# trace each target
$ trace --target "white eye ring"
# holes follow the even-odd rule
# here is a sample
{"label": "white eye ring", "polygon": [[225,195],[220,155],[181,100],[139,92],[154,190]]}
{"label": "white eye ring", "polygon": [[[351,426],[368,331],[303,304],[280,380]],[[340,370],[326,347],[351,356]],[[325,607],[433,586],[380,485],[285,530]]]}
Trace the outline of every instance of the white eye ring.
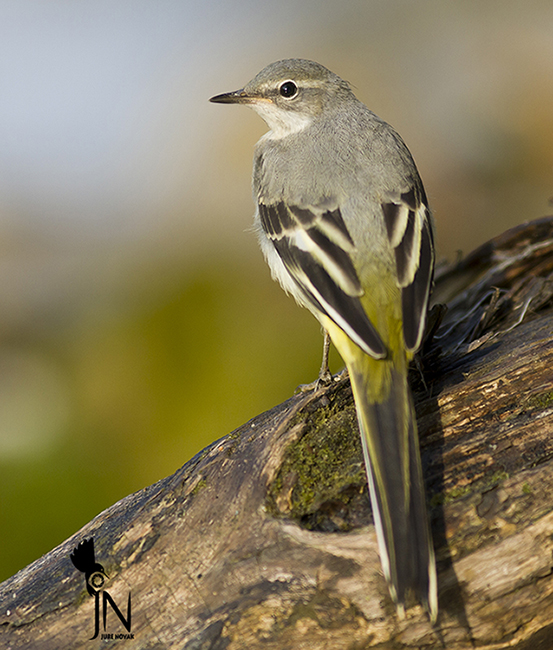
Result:
{"label": "white eye ring", "polygon": [[280,84],[279,89],[279,94],[286,99],[292,99],[298,95],[299,89],[296,83],[292,80],[286,80]]}

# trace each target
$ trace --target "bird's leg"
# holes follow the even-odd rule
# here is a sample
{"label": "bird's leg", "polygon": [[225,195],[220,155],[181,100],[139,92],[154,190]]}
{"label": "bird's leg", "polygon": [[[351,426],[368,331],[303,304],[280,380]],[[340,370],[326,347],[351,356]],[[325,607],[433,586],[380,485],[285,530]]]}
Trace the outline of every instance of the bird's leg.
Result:
{"label": "bird's leg", "polygon": [[332,375],[329,369],[329,353],[331,340],[327,331],[323,330],[324,335],[323,346],[323,354],[322,363],[319,372],[318,377],[315,381],[308,384],[302,384],[296,389],[296,393],[299,392],[303,393],[318,389],[323,386],[330,384],[332,381]]}
{"label": "bird's leg", "polygon": [[323,338],[323,354],[321,366],[319,372],[318,378],[316,381],[317,386],[320,385],[329,384],[332,380],[332,375],[329,369],[329,355],[331,340],[328,333],[325,328],[323,331],[324,340]]}

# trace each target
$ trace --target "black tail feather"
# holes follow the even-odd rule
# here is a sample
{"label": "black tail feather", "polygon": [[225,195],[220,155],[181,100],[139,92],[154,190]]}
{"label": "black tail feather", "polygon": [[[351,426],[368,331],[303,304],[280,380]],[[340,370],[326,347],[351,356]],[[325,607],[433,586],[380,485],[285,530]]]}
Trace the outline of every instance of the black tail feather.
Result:
{"label": "black tail feather", "polygon": [[435,560],[429,526],[416,423],[412,401],[407,381],[407,372],[393,366],[391,362],[380,362],[388,365],[385,395],[376,401],[372,396],[364,372],[350,371],[356,402],[375,521],[382,564],[392,597],[401,613],[409,590],[415,593],[435,621],[437,613],[437,594]]}

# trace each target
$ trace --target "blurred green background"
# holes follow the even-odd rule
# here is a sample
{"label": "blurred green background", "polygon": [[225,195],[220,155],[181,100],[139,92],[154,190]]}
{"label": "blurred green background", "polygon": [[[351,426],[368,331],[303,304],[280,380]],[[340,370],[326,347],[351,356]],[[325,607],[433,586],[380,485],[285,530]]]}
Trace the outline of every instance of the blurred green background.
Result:
{"label": "blurred green background", "polygon": [[253,209],[250,188],[252,148],[266,127],[250,110],[208,104],[210,95],[239,88],[270,61],[291,57],[314,58],[351,82],[362,100],[399,130],[414,153],[435,211],[440,255],[452,258],[519,222],[547,214],[553,187],[553,6],[549,0],[446,1],[442,0],[239,1],[143,0],[2,0],[0,12],[0,579],[6,578],[59,543],[115,501],[171,473],[209,443],[291,395],[298,384],[314,380],[320,363],[321,341],[318,324],[272,283],[250,228]]}

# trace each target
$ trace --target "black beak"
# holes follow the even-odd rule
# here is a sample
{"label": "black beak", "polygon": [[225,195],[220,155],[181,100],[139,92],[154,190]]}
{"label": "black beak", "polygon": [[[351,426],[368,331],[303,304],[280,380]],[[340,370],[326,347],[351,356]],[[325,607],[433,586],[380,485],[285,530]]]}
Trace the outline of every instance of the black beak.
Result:
{"label": "black beak", "polygon": [[252,103],[254,100],[254,98],[250,96],[242,89],[236,91],[225,93],[211,97],[208,101],[215,103],[229,104]]}

